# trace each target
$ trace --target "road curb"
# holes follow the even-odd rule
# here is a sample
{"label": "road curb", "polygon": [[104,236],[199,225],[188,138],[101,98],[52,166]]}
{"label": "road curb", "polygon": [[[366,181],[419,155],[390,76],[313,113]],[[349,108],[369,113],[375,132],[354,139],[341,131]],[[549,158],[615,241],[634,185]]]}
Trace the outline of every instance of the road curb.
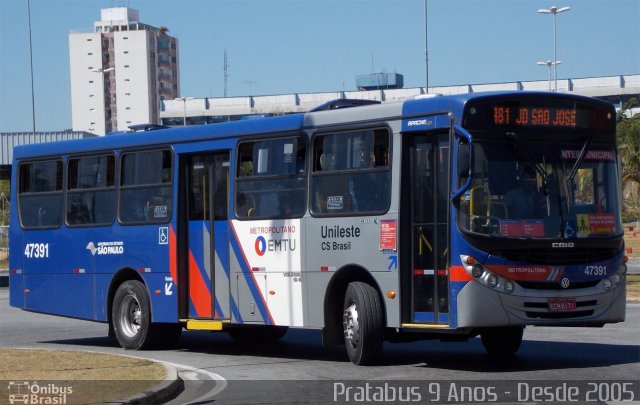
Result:
{"label": "road curb", "polygon": [[166,378],[155,386],[141,393],[137,394],[122,401],[106,402],[106,404],[135,405],[142,405],[164,403],[174,398],[184,390],[184,381],[179,377],[176,369],[171,365],[164,363],[159,363],[164,366],[166,373]]}

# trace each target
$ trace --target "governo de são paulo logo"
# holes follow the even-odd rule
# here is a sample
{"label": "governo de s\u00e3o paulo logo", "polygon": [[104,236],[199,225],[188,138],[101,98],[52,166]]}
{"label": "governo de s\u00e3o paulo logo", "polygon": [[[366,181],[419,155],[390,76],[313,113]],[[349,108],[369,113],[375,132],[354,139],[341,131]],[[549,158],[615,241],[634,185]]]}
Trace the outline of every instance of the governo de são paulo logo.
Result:
{"label": "governo de s\u00e3o paulo logo", "polygon": [[124,253],[124,241],[117,241],[99,242],[95,243],[91,241],[86,245],[85,249],[89,250],[93,256],[98,255],[120,255]]}

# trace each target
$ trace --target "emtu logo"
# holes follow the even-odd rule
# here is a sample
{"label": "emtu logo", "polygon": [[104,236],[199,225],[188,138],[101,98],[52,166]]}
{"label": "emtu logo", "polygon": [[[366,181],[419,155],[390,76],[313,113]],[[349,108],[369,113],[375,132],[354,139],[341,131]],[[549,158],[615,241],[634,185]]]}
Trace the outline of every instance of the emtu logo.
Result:
{"label": "emtu logo", "polygon": [[255,245],[255,250],[258,255],[259,256],[263,256],[265,253],[267,249],[267,244],[265,238],[262,236],[260,236],[256,238]]}

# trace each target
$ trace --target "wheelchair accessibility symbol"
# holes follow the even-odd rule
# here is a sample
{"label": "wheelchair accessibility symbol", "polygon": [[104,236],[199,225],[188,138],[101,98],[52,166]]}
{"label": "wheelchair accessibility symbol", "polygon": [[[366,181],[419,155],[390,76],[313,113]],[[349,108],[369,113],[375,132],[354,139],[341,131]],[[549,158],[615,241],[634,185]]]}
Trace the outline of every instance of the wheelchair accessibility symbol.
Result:
{"label": "wheelchair accessibility symbol", "polygon": [[158,238],[158,243],[161,245],[167,245],[169,242],[169,235],[168,231],[169,231],[168,227],[160,227],[159,230]]}

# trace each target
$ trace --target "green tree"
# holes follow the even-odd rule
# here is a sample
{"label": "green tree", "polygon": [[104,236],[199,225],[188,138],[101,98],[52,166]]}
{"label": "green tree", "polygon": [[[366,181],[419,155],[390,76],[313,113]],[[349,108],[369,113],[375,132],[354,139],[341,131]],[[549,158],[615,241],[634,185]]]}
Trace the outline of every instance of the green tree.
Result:
{"label": "green tree", "polygon": [[638,200],[638,190],[640,186],[640,113],[632,117],[631,109],[639,105],[638,99],[631,98],[624,104],[617,117],[617,143],[618,151],[622,160],[622,171],[621,175],[622,179],[624,194],[624,201],[623,218],[624,222],[637,220],[640,216],[640,204]]}

